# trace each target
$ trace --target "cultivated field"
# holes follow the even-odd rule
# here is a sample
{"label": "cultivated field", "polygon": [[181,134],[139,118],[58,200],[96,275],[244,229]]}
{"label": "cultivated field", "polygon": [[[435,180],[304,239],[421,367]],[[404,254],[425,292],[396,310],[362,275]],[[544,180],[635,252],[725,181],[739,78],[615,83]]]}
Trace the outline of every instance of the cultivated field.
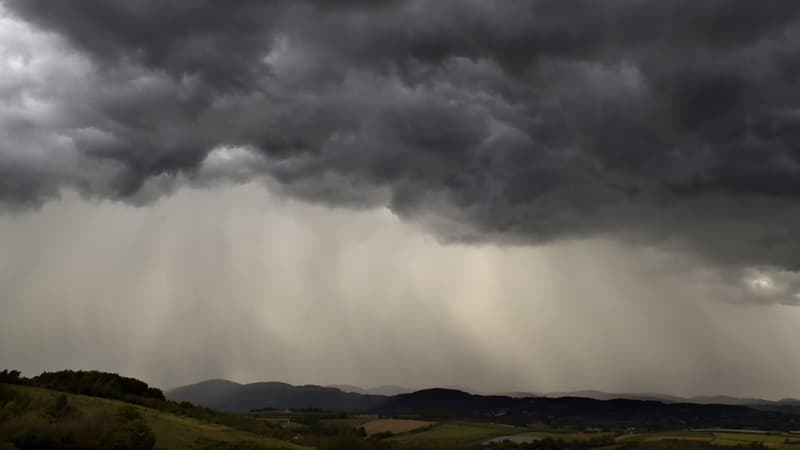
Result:
{"label": "cultivated field", "polygon": [[592,447],[597,449],[610,450],[619,448],[678,449],[709,448],[708,445],[719,446],[714,448],[744,447],[754,444],[762,444],[767,448],[800,450],[800,435],[780,433],[760,433],[700,430],[681,430],[616,434],[608,432],[585,432],[574,429],[552,428],[540,424],[526,427],[513,427],[508,425],[492,423],[458,421],[460,422],[442,422],[424,431],[393,436],[387,441],[396,443],[402,448],[480,448],[481,444],[489,439],[501,436],[518,436],[547,438],[571,442],[602,438],[613,439],[611,443]]}
{"label": "cultivated field", "polygon": [[362,425],[367,435],[371,436],[380,433],[384,433],[388,432],[394,434],[400,434],[422,429],[436,425],[436,422],[432,422],[419,420],[399,419],[378,419],[366,423]]}
{"label": "cultivated field", "polygon": [[390,441],[402,443],[420,443],[431,444],[440,443],[470,445],[481,442],[487,439],[500,436],[514,434],[526,431],[525,429],[521,429],[508,425],[492,423],[472,422],[454,422],[439,424],[426,431],[401,435],[390,438]]}
{"label": "cultivated field", "polygon": [[706,430],[698,431],[684,430],[686,431],[673,431],[629,434],[616,438],[619,443],[632,442],[651,442],[665,440],[683,440],[698,441],[720,446],[744,446],[756,443],[762,443],[769,448],[790,449],[800,450],[800,436],[796,434],[774,433],[758,433],[723,431],[710,431]]}

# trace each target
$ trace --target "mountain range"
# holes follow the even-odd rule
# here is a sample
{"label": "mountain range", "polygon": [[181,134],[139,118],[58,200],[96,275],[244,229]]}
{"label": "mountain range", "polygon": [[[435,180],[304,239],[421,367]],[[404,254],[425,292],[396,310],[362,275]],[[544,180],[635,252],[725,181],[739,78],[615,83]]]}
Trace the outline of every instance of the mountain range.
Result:
{"label": "mountain range", "polygon": [[[262,409],[318,409],[331,411],[362,412],[391,415],[406,414],[468,417],[513,418],[526,421],[612,426],[616,425],[660,427],[738,427],[791,430],[800,429],[800,401],[791,399],[776,401],[719,396],[685,398],[658,394],[613,394],[596,391],[585,391],[558,393],[545,396],[522,393],[499,395],[480,395],[460,390],[437,388],[404,393],[401,387],[389,386],[373,389],[362,389],[351,386],[318,386],[314,385],[294,386],[286,383],[270,382],[243,384],[217,379],[173,389],[166,392],[167,399],[187,402],[230,412],[245,413]],[[401,392],[393,395],[381,395],[373,392]]]}

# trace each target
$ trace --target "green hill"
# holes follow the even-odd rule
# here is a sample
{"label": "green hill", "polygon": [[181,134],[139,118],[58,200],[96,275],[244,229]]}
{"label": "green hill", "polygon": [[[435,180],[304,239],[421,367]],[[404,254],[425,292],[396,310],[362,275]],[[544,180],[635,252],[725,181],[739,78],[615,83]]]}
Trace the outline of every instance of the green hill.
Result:
{"label": "green hill", "polygon": [[[30,386],[0,384],[0,450],[13,449],[38,448],[58,442],[58,448],[94,448],[99,446],[123,449],[145,448],[176,449],[299,449],[307,448],[287,442],[218,424],[200,420],[117,400],[79,395]],[[153,436],[155,440],[154,448],[152,442]],[[51,439],[43,443],[42,439]]]}

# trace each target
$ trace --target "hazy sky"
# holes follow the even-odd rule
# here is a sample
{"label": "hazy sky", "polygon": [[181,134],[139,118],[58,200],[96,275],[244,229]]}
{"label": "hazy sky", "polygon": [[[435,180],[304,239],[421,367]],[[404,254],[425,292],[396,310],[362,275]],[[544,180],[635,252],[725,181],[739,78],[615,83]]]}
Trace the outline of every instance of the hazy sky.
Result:
{"label": "hazy sky", "polygon": [[300,383],[468,387],[484,391],[597,389],[685,394],[721,393],[771,397],[800,396],[800,201],[800,3],[795,0],[675,0],[516,0],[193,0],[0,0],[0,366],[24,369],[29,376],[43,369],[96,368],[138,376],[163,388],[213,377]]}

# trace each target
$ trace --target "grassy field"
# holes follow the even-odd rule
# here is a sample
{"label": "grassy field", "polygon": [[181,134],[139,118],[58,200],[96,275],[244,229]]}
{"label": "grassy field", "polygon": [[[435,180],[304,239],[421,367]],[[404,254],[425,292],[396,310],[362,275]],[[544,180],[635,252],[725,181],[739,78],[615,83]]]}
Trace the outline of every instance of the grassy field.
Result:
{"label": "grassy field", "polygon": [[520,429],[509,425],[490,423],[454,422],[450,423],[442,423],[433,427],[428,430],[417,433],[409,433],[396,436],[389,439],[390,441],[399,442],[424,442],[431,443],[441,441],[455,442],[472,445],[493,437],[519,433]]}
{"label": "grassy field", "polygon": [[[407,445],[415,443],[429,445],[442,444],[474,447],[491,438],[515,435],[557,439],[565,441],[579,441],[611,435],[609,433],[585,432],[575,430],[552,428],[540,425],[522,428],[499,424],[475,422],[444,422],[436,425],[426,431],[405,433],[392,437],[387,441]],[[622,447],[626,444],[645,444],[643,448],[660,448],[659,442],[666,444],[665,448],[689,448],[692,444],[710,444],[718,446],[744,446],[754,443],[761,443],[770,448],[800,450],[800,435],[794,435],[778,433],[744,433],[724,431],[705,431],[675,430],[668,431],[629,433],[618,436],[615,444],[596,448],[610,450]]]}
{"label": "grassy field", "polygon": [[436,422],[423,421],[419,420],[399,419],[378,419],[366,423],[362,425],[365,431],[368,436],[374,435],[380,433],[385,433],[400,434],[422,429],[436,425]]}
{"label": "grassy field", "polygon": [[543,439],[548,438],[565,440],[566,441],[575,441],[586,440],[610,434],[608,433],[591,433],[571,431],[532,431],[530,432],[524,432],[519,434],[522,436],[537,437]]}
{"label": "grassy field", "polygon": [[672,431],[630,434],[619,437],[617,442],[649,442],[665,440],[682,440],[699,441],[721,446],[726,445],[730,446],[743,445],[754,443],[761,443],[771,448],[800,450],[800,436],[780,433],[751,433],[720,431],[698,431],[685,430],[681,431]]}
{"label": "grassy field", "polygon": [[[156,435],[156,448],[181,450],[195,448],[199,440],[230,442],[246,441],[256,443],[266,447],[298,450],[306,448],[282,441],[234,429],[221,425],[209,423],[139,406],[131,406],[139,412]],[[23,414],[6,423],[0,425],[0,437],[12,427],[19,426],[20,421],[29,421],[40,420],[44,415],[45,409],[62,393],[35,387],[11,385],[0,385],[7,389],[29,396],[31,400],[30,405]],[[114,414],[122,407],[132,405],[120,401],[72,394],[64,394],[67,398],[70,406],[83,414],[93,415]]]}

